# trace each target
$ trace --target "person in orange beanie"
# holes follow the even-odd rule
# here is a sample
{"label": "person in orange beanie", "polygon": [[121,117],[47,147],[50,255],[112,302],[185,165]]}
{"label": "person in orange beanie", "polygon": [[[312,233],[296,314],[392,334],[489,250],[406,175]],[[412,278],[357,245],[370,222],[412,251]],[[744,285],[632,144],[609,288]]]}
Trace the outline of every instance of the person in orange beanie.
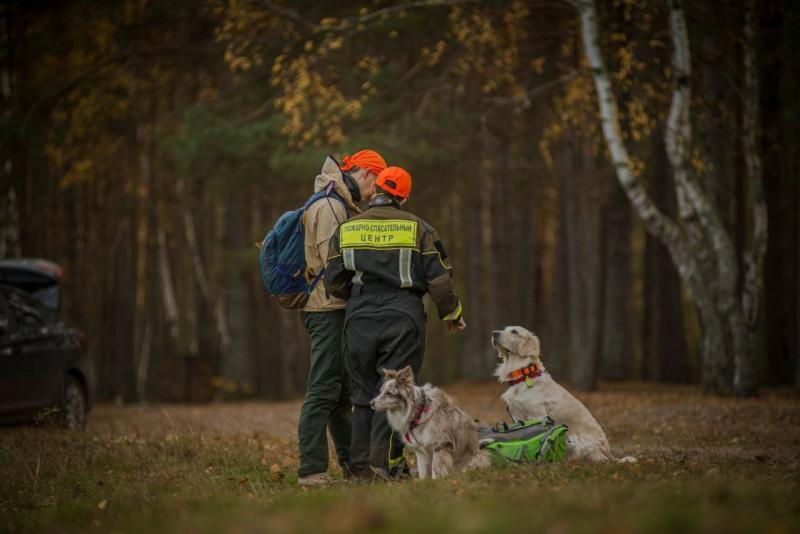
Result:
{"label": "person in orange beanie", "polygon": [[352,415],[353,423],[349,465],[353,474],[360,478],[390,478],[402,469],[402,441],[392,436],[385,413],[373,411],[369,403],[379,392],[382,369],[398,370],[410,365],[416,376],[422,365],[426,335],[426,319],[422,298],[428,292],[441,318],[452,332],[465,328],[461,303],[453,288],[451,267],[444,247],[436,231],[420,217],[401,209],[411,195],[412,181],[410,174],[400,167],[387,167],[376,177],[368,209],[341,224],[331,239],[324,283],[326,290],[335,297],[347,300],[343,341],[345,363],[351,379],[351,399],[354,406]]}
{"label": "person in orange beanie", "polygon": [[[298,484],[305,486],[325,486],[333,481],[328,474],[328,453],[327,430],[331,433],[339,462],[345,473],[349,473],[349,452],[351,436],[351,406],[349,389],[350,381],[345,369],[341,345],[346,301],[327,295],[322,284],[312,286],[307,303],[301,308],[301,318],[309,336],[311,345],[309,374],[298,426],[298,438],[300,457]],[[315,181],[314,193],[325,191],[325,195],[310,204],[303,215],[306,276],[309,281],[317,279],[322,275],[327,257],[329,242],[338,225],[360,211],[356,203],[373,195],[372,186],[378,174],[386,168],[386,163],[382,156],[373,150],[362,150],[346,157],[341,167],[333,157],[328,157]]]}

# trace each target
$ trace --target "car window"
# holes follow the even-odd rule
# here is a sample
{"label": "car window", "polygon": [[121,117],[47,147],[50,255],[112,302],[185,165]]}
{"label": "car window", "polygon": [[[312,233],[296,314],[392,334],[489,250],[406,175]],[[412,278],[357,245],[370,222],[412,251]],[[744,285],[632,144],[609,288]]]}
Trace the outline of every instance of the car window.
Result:
{"label": "car window", "polygon": [[41,333],[48,319],[46,312],[38,302],[31,296],[21,291],[10,290],[6,292],[6,298],[7,304],[16,327],[14,334],[24,337],[36,336]]}

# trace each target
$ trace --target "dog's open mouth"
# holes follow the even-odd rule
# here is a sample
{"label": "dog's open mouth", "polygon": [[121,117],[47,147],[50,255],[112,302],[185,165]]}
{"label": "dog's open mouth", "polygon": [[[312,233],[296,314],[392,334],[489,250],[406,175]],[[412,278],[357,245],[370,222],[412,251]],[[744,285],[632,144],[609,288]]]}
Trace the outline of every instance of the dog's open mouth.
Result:
{"label": "dog's open mouth", "polygon": [[508,354],[508,350],[501,344],[499,340],[500,336],[500,332],[494,332],[492,335],[491,342],[492,346],[498,351],[497,357],[502,360],[502,359],[506,358]]}

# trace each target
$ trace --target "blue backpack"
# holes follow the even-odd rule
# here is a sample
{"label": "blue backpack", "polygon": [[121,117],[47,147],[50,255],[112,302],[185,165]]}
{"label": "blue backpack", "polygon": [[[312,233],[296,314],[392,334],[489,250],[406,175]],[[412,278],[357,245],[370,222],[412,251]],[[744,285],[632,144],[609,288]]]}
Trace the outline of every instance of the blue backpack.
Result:
{"label": "blue backpack", "polygon": [[265,288],[284,309],[295,309],[303,307],[307,302],[311,293],[324,274],[323,268],[309,284],[305,276],[306,267],[304,245],[304,235],[303,213],[316,201],[323,198],[333,198],[346,205],[343,199],[333,191],[334,182],[330,182],[326,188],[312,195],[302,207],[285,213],[280,217],[274,226],[267,234],[260,248],[259,259],[260,274]]}

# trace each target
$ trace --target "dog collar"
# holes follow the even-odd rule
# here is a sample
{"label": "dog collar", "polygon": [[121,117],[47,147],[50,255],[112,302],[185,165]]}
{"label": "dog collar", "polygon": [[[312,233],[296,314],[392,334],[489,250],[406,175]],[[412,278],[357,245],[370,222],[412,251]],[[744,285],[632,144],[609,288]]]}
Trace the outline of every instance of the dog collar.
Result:
{"label": "dog collar", "polygon": [[507,380],[504,380],[508,387],[509,387],[525,382],[528,388],[533,387],[533,379],[534,379],[542,375],[542,372],[534,363],[524,368],[512,372],[507,375]]}
{"label": "dog collar", "polygon": [[427,400],[427,396],[425,396],[422,404],[417,409],[414,416],[413,420],[409,424],[408,430],[405,434],[406,440],[411,443],[410,435],[413,435],[413,430],[422,423],[422,416],[429,411],[429,406]]}

